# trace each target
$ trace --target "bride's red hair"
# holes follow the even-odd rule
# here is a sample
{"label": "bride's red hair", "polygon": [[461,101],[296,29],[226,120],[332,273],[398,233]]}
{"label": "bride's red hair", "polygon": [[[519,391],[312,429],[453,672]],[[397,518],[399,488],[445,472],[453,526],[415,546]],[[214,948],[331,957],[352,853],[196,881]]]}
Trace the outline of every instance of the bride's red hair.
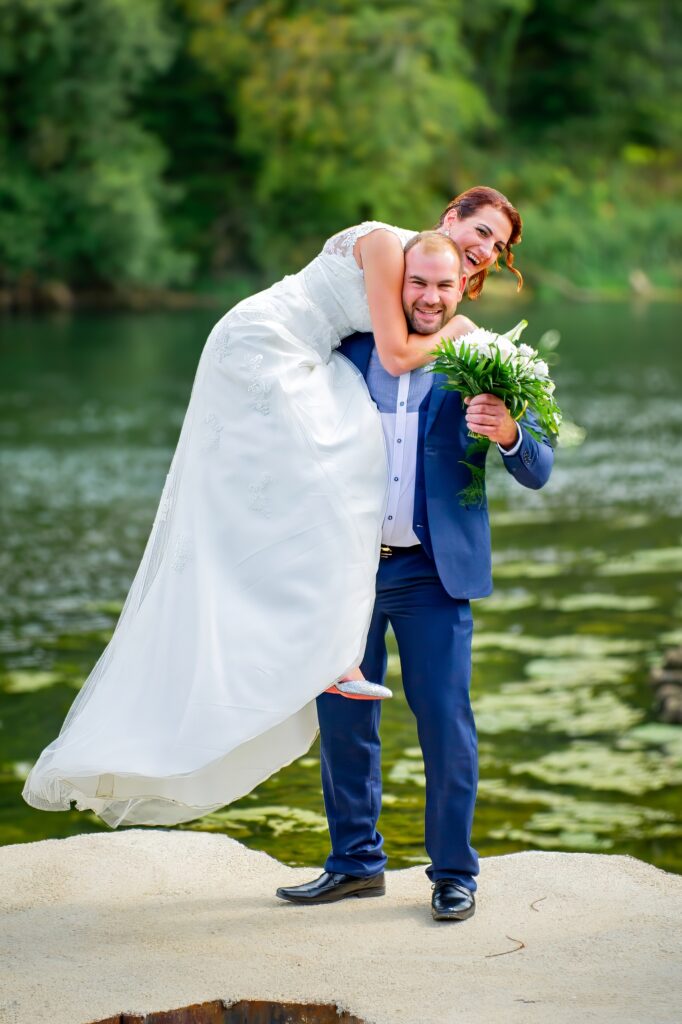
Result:
{"label": "bride's red hair", "polygon": [[[519,212],[503,194],[492,188],[485,186],[477,186],[467,190],[456,197],[448,204],[441,216],[438,227],[442,226],[446,215],[453,210],[457,212],[458,218],[462,220],[473,216],[481,207],[490,206],[504,213],[509,219],[512,225],[511,235],[505,249],[505,265],[517,279],[517,292],[521,289],[523,282],[522,274],[514,266],[514,254],[511,247],[522,240],[522,221]],[[476,299],[482,291],[489,267],[471,275],[468,282],[467,291],[469,298]]]}

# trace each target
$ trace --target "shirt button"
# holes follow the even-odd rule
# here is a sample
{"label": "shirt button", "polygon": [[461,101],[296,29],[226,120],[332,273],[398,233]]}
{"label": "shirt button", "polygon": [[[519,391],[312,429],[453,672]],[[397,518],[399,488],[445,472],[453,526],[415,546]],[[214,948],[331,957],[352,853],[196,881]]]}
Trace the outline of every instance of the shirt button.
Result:
{"label": "shirt button", "polygon": [[406,402],[402,401],[399,403],[401,407],[405,405],[405,403]]}
{"label": "shirt button", "polygon": [[390,515],[387,517],[390,522],[393,518],[393,517],[394,516]]}
{"label": "shirt button", "polygon": [[393,478],[395,483],[399,481],[399,478],[397,476]]}
{"label": "shirt button", "polygon": [[402,443],[402,439],[400,438],[398,438],[397,441],[398,445],[400,443]]}

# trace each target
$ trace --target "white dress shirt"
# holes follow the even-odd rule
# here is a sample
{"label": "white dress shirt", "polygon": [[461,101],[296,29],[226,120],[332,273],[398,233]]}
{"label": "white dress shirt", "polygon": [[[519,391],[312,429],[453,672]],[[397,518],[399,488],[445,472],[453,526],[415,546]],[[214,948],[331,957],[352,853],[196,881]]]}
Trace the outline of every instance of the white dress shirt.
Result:
{"label": "white dress shirt", "polygon": [[[376,348],[372,349],[366,378],[369,391],[379,410],[386,444],[390,472],[388,500],[382,531],[382,543],[398,547],[414,546],[420,543],[413,529],[419,422],[419,409],[432,388],[433,376],[428,366],[404,373],[398,377],[391,376],[382,366]],[[508,457],[516,454],[521,444],[522,435],[517,423],[518,438],[513,448],[506,450],[497,445],[502,455]]]}

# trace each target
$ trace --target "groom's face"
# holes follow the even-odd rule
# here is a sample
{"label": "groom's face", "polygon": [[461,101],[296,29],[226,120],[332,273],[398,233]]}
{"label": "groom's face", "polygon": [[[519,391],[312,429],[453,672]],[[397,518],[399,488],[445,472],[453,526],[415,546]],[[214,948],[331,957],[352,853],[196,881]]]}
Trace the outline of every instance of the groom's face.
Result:
{"label": "groom's face", "polygon": [[402,296],[404,312],[415,333],[430,334],[438,332],[454,314],[466,283],[457,254],[450,249],[429,250],[425,245],[415,245],[405,255],[405,273]]}

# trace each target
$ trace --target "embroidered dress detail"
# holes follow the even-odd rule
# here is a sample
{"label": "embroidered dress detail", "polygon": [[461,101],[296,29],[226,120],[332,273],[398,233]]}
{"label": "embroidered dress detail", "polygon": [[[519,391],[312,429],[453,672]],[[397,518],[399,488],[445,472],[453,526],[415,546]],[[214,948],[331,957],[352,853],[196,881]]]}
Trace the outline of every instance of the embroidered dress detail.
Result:
{"label": "embroidered dress detail", "polygon": [[213,342],[213,349],[218,363],[222,363],[230,354],[231,349],[229,333],[224,326],[216,328],[216,333]]}
{"label": "embroidered dress detail", "polygon": [[269,415],[270,407],[268,397],[271,391],[272,386],[270,382],[263,379],[262,366],[263,354],[255,354],[245,361],[242,366],[249,374],[248,392],[253,398],[252,404],[254,409],[264,415]]}
{"label": "embroidered dress detail", "polygon": [[258,482],[249,486],[249,508],[253,511],[261,513],[268,519],[271,514],[271,508],[269,499],[265,493],[266,489],[272,481],[272,477],[268,474],[263,474]]}
{"label": "embroidered dress detail", "polygon": [[221,435],[224,429],[224,427],[217,415],[213,412],[206,415],[203,422],[203,431],[201,443],[201,449],[205,452],[214,452],[219,448]]}
{"label": "embroidered dress detail", "polygon": [[192,546],[190,537],[186,534],[180,534],[176,537],[172,559],[172,567],[175,572],[183,573],[191,557]]}

